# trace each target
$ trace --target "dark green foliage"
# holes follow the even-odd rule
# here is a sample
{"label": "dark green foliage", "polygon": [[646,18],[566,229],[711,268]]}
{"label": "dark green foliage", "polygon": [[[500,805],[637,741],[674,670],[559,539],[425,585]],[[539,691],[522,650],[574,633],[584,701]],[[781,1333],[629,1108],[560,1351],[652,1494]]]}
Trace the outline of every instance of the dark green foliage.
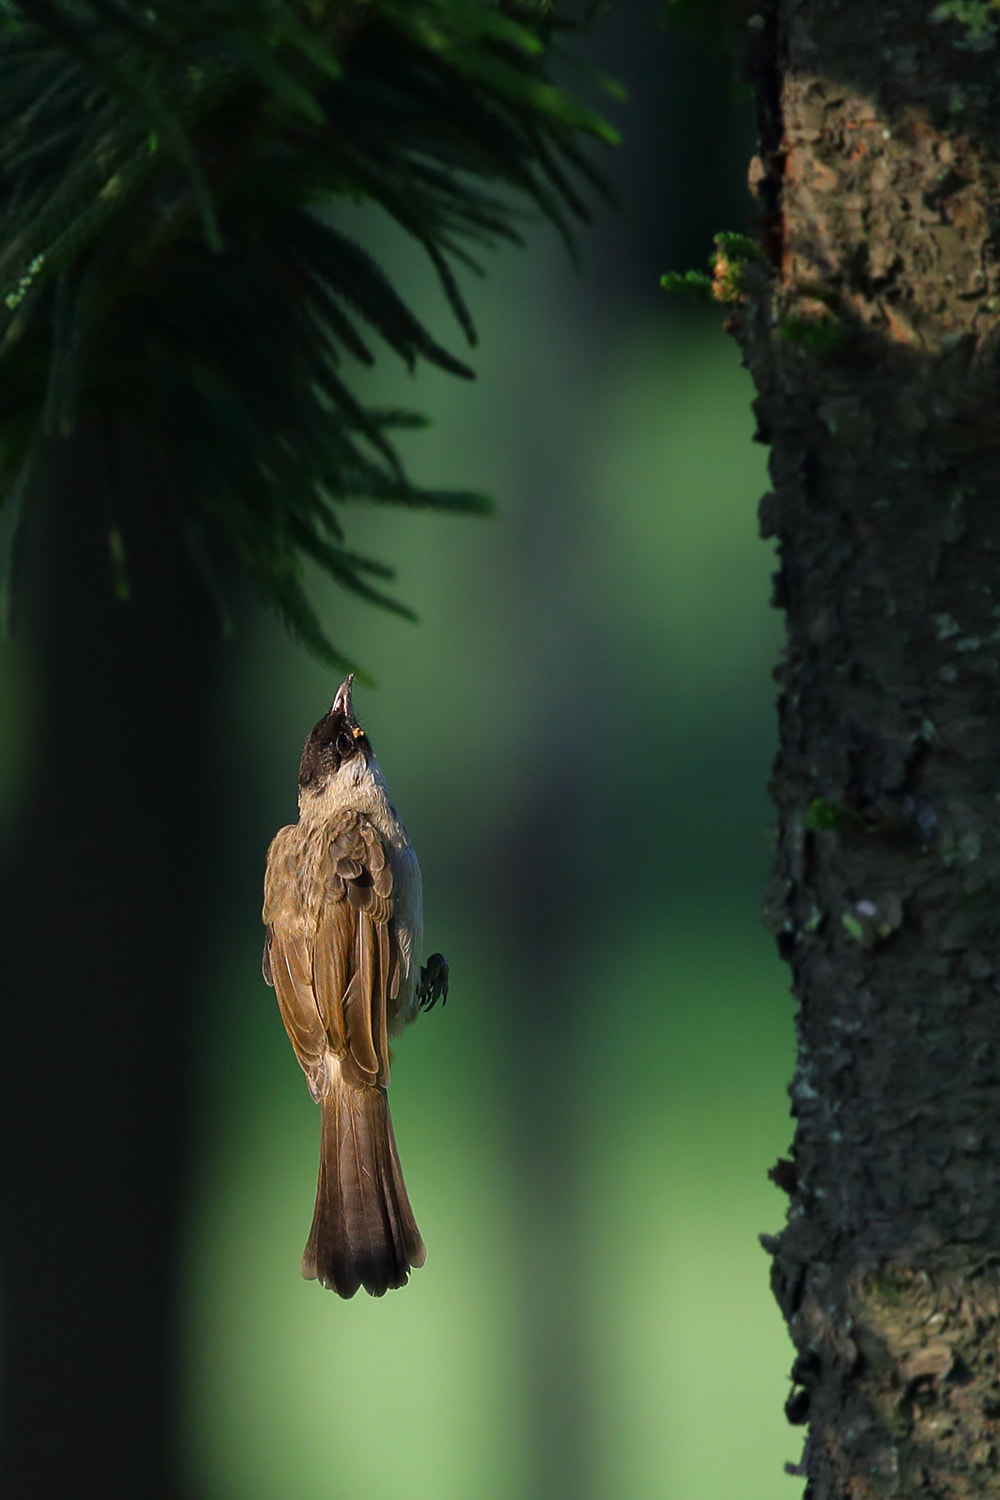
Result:
{"label": "dark green foliage", "polygon": [[713,280],[706,273],[689,270],[685,272],[667,272],[662,275],[660,285],[669,292],[682,294],[700,301],[714,301]]}
{"label": "dark green foliage", "polygon": [[817,832],[838,831],[857,826],[860,821],[857,814],[843,805],[825,798],[818,797],[813,799],[808,806],[805,817],[805,826],[808,830]]}
{"label": "dark green foliage", "polygon": [[722,231],[714,236],[714,250],[709,262],[713,272],[712,276],[692,270],[666,273],[661,277],[661,287],[672,293],[679,293],[698,300],[726,303],[738,301],[744,290],[742,266],[748,261],[764,259],[763,247],[757,241],[742,233]]}
{"label": "dark green foliage", "polygon": [[825,314],[818,317],[787,317],[778,324],[778,335],[783,341],[796,344],[815,353],[833,353],[843,348],[853,337],[851,330],[832,316]]}
{"label": "dark green foliage", "polygon": [[764,261],[764,249],[760,242],[752,237],[740,232],[731,232],[721,231],[714,237],[717,252],[731,262],[745,262],[751,260]]}
{"label": "dark green foliage", "polygon": [[994,44],[1000,19],[996,0],[943,0],[930,11],[929,19],[935,23],[953,21],[963,28],[965,36],[951,43],[957,48],[967,50],[987,50]]}
{"label": "dark green foliage", "polygon": [[[517,238],[517,198],[531,202],[569,240],[571,219],[586,215],[573,180],[595,177],[578,151],[580,132],[610,139],[603,122],[549,82],[545,69],[555,24],[550,7],[461,0],[178,0],[147,7],[114,0],[7,0],[0,7],[0,414],[0,483],[10,569],[33,470],[46,442],[67,435],[81,419],[140,432],[171,464],[194,553],[211,580],[224,553],[234,550],[260,592],[308,647],[339,663],[302,588],[307,559],[363,597],[406,613],[384,590],[392,571],[346,546],[340,505],[354,499],[482,513],[489,504],[473,492],[426,490],[408,479],[393,444],[394,431],[420,422],[413,415],[366,410],[351,393],[351,366],[372,363],[377,346],[388,345],[411,369],[419,359],[466,378],[473,372],[432,338],[372,259],[338,224],[337,201],[376,203],[425,249],[468,341],[476,332],[454,270],[479,267],[474,251]],[[127,595],[127,525],[109,523],[119,594]]]}

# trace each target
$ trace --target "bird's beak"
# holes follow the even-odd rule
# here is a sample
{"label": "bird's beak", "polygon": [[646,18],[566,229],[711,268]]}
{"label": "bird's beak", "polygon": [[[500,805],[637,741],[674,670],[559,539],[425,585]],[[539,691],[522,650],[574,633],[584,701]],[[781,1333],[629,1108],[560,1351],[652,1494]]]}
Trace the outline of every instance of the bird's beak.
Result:
{"label": "bird's beak", "polygon": [[350,673],[338,689],[330,710],[331,714],[339,712],[349,719],[353,718],[351,695],[354,674]]}

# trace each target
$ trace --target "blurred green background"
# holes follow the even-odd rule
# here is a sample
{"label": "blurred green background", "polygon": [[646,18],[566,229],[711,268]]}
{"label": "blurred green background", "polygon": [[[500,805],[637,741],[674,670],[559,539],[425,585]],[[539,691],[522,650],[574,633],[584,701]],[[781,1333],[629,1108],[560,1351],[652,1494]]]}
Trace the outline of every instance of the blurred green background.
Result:
{"label": "blurred green background", "polygon": [[[270,834],[294,816],[297,754],[337,684],[260,616],[239,633],[220,684],[216,947],[206,976],[200,1168],[193,1192],[186,1270],[187,1432],[190,1485],[207,1500],[470,1500],[706,1500],[793,1495],[798,1443],[782,1417],[790,1355],[757,1234],[779,1228],[784,1202],[764,1173],[788,1144],[792,1027],[786,979],[758,917],[769,855],[766,783],[774,741],[772,668],[780,648],[780,621],[767,604],[772,557],[755,533],[766,453],[752,444],[751,386],[717,313],[673,306],[656,285],[661,270],[703,263],[713,230],[746,225],[747,105],[732,102],[727,60],[655,31],[648,7],[630,7],[596,50],[631,86],[626,148],[611,166],[626,212],[582,244],[586,269],[577,278],[551,235],[531,231],[529,253],[500,255],[483,287],[469,289],[482,331],[476,384],[380,370],[365,395],[430,411],[435,426],[407,449],[420,480],[488,489],[500,507],[493,522],[355,511],[348,539],[399,566],[400,593],[423,617],[417,629],[316,586],[335,639],[379,680],[355,698],[422,860],[427,941],[452,963],[452,997],[397,1044],[391,1099],[398,1143],[429,1259],[405,1291],[343,1303],[297,1275],[315,1184],[318,1119],[259,971],[261,872]],[[366,221],[358,226],[439,333],[448,316],[421,261]],[[17,797],[17,725],[6,736],[2,788]],[[28,690],[6,651],[4,699],[16,709]]]}

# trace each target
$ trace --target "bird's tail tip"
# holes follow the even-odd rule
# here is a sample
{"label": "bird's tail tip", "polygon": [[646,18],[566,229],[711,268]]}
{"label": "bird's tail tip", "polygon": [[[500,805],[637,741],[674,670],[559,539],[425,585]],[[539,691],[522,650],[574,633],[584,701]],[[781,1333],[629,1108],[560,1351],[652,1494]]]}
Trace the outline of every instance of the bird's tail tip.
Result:
{"label": "bird's tail tip", "polygon": [[425,1249],[409,1203],[393,1133],[386,1092],[382,1087],[353,1087],[338,1076],[321,1102],[321,1139],[319,1176],[313,1222],[302,1260],[302,1275],[349,1299],[361,1286],[374,1297],[406,1284],[411,1269],[424,1265]]}

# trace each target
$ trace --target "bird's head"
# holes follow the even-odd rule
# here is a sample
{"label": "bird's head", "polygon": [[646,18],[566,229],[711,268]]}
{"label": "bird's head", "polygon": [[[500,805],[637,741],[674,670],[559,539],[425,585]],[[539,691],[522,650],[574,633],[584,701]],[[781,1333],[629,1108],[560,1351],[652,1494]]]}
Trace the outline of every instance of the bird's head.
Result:
{"label": "bird's head", "polygon": [[315,726],[305,742],[299,768],[299,793],[319,793],[328,787],[332,779],[350,771],[353,780],[357,772],[368,765],[372,757],[372,748],[367,736],[354,715],[352,705],[353,674],[349,674],[338,689],[329,711]]}

